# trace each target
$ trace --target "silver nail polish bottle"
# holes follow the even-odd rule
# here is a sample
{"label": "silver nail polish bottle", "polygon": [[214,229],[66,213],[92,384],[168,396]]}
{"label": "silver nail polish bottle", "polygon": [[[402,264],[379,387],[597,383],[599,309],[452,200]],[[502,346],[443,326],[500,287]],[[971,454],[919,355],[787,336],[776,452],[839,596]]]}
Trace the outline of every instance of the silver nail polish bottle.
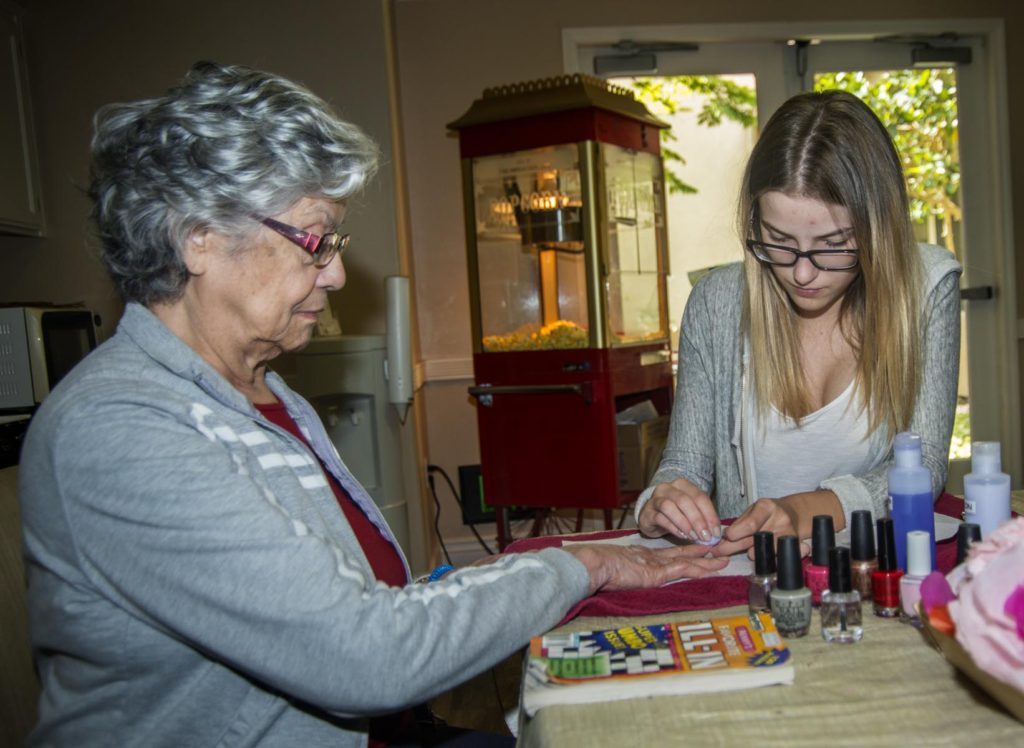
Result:
{"label": "silver nail polish bottle", "polygon": [[755,568],[754,573],[748,576],[748,599],[749,609],[752,614],[762,611],[771,612],[770,595],[776,584],[776,564],[773,533],[764,531],[754,533]]}
{"label": "silver nail polish bottle", "polygon": [[795,534],[779,537],[777,557],[777,583],[770,595],[772,613],[779,633],[785,637],[796,638],[806,635],[810,626],[812,612],[811,591],[804,585],[799,540]]}

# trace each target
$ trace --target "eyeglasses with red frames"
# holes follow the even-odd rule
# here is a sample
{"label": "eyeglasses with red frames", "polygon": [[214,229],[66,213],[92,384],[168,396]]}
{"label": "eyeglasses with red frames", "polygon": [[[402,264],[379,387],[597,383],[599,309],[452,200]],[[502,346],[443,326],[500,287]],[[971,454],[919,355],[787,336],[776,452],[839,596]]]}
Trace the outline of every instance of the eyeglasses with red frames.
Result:
{"label": "eyeglasses with red frames", "polygon": [[326,233],[322,236],[302,230],[269,217],[265,218],[254,217],[264,225],[305,250],[313,257],[313,263],[315,267],[320,268],[326,267],[336,256],[342,254],[350,242],[350,234],[340,234],[333,232]]}

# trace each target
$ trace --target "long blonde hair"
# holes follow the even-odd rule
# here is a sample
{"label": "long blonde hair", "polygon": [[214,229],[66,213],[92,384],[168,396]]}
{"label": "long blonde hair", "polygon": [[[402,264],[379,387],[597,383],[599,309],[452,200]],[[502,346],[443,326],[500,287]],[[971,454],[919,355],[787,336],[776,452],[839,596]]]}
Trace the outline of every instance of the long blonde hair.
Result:
{"label": "long blonde hair", "polygon": [[[769,120],[751,154],[744,177],[739,204],[739,226],[742,237],[759,237],[758,202],[762,195],[775,191],[846,208],[851,219],[855,244],[859,251],[859,273],[840,302],[840,328],[858,358],[855,385],[867,410],[870,431],[885,426],[890,436],[909,427],[920,383],[920,262],[910,222],[906,189],[899,156],[886,129],[869,107],[853,95],[838,91],[800,94],[788,100]],[[744,328],[749,334],[755,396],[761,406],[773,405],[784,415],[798,421],[812,409],[801,361],[794,306],[772,271],[747,252],[745,260]]]}

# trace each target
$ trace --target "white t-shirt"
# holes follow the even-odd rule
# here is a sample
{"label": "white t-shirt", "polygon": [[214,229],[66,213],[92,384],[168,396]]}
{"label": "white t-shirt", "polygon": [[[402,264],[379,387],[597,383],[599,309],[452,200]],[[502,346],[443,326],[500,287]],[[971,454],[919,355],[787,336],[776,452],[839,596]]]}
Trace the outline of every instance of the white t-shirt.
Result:
{"label": "white t-shirt", "polygon": [[870,454],[867,411],[860,406],[860,397],[854,398],[854,381],[836,399],[802,419],[798,427],[793,420],[783,417],[773,405],[763,412],[763,417],[754,416],[753,445],[753,459],[757,496],[750,496],[750,504],[758,498],[778,498],[800,492],[817,490],[823,480],[841,475],[865,473],[877,465],[885,454]]}

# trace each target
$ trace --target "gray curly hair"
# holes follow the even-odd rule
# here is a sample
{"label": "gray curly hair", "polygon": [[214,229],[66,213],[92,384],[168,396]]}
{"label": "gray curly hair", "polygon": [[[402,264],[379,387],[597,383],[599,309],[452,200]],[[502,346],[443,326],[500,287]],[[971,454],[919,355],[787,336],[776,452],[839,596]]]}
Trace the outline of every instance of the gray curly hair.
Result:
{"label": "gray curly hair", "polygon": [[192,67],[180,85],[160,97],[102,107],[94,118],[89,194],[93,202],[92,214],[102,246],[101,257],[123,299],[148,305],[179,299],[190,276],[180,253],[190,232],[202,227],[246,238],[259,227],[251,217],[281,214],[302,197],[317,196],[340,201],[359,191],[375,171],[379,154],[376,144],[356,127],[338,119],[324,101],[303,87],[284,78],[244,67],[202,62]]}

